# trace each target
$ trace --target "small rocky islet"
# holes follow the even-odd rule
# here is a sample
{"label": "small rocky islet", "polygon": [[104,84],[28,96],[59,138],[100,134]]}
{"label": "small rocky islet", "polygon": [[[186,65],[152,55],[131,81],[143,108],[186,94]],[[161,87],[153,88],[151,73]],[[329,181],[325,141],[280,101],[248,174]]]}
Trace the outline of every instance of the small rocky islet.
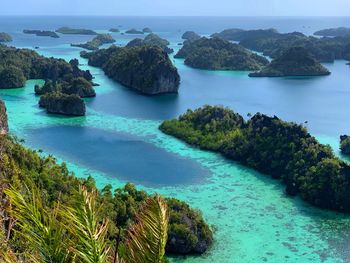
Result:
{"label": "small rocky islet", "polygon": [[105,44],[110,44],[115,42],[115,39],[109,34],[99,34],[91,40],[83,44],[70,44],[72,45],[70,46],[83,48],[89,50],[96,50],[101,46]]}
{"label": "small rocky islet", "polygon": [[138,38],[135,39],[130,41],[126,46],[128,47],[145,46],[157,46],[159,47],[167,53],[170,54],[174,52],[174,50],[173,49],[168,47],[170,44],[170,42],[168,40],[164,39],[153,33],[149,33],[144,39]]}
{"label": "small rocky islet", "polygon": [[249,74],[250,77],[276,77],[299,76],[323,76],[331,74],[322,64],[315,60],[311,54],[303,47],[292,47],[286,51],[280,56],[275,59],[269,64],[263,68],[259,71]]}
{"label": "small rocky islet", "polygon": [[195,68],[211,70],[237,70],[246,71],[259,70],[270,62],[267,59],[252,52],[239,45],[235,44],[223,39],[214,37],[215,38],[206,38],[205,37],[192,41],[186,41],[183,46],[175,56],[177,58],[185,58],[185,64],[191,67]]}
{"label": "small rocky islet", "polygon": [[112,46],[107,49],[103,49],[93,52],[81,52],[81,56],[88,59],[89,65],[102,68],[106,75],[125,86],[146,95],[154,95],[168,93],[175,93],[178,91],[180,82],[180,77],[176,68],[169,59],[168,54],[158,47],[154,46],[119,47],[118,47]]}

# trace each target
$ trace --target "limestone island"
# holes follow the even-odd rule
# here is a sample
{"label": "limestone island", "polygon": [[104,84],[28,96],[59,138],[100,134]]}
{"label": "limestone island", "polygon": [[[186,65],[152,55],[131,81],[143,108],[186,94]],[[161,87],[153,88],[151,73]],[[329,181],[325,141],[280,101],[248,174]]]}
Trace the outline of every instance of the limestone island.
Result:
{"label": "limestone island", "polygon": [[344,27],[339,27],[337,28],[332,28],[320,30],[315,32],[314,35],[318,36],[329,37],[335,37],[350,36],[350,28]]}
{"label": "limestone island", "polygon": [[50,92],[41,96],[39,102],[39,106],[46,109],[47,113],[58,114],[72,116],[84,116],[86,111],[85,104],[83,100],[77,95],[73,94],[70,95],[62,93],[56,92]]}
{"label": "limestone island", "polygon": [[248,50],[243,47],[220,38],[206,38],[204,37],[194,41],[186,41],[183,46],[175,56],[177,58],[185,58],[185,64],[191,67],[195,68],[211,70],[240,70],[245,71],[259,70],[264,66],[266,66],[269,62],[267,59]]}
{"label": "limestone island", "polygon": [[263,55],[268,56],[275,59],[288,49],[292,47],[303,47],[307,49],[318,62],[332,62],[337,59],[350,59],[350,36],[334,37],[326,37],[320,38],[312,36],[307,36],[299,32],[281,33],[274,29],[245,30],[239,29],[228,29],[218,33],[213,34],[212,37],[219,37],[226,40],[239,42],[240,45],[248,49],[263,53]]}
{"label": "limestone island", "polygon": [[147,27],[142,30],[143,33],[147,33],[148,35],[148,33],[152,33],[152,30],[149,28]]}
{"label": "limestone island", "polygon": [[115,41],[115,39],[109,34],[99,34],[91,40],[83,44],[70,44],[72,45],[70,46],[83,48],[89,50],[96,50],[101,46],[104,44],[114,43]]}
{"label": "limestone island", "polygon": [[311,54],[303,47],[294,47],[289,49],[280,56],[272,61],[270,64],[263,68],[259,71],[249,74],[250,77],[273,77],[296,76],[320,76],[329,75],[330,73],[322,64],[315,60]]}
{"label": "limestone island", "polygon": [[346,155],[350,155],[350,136],[346,135],[341,135],[340,138],[340,149],[342,153]]}
{"label": "limestone island", "polygon": [[121,31],[117,28],[111,28],[110,30],[109,28],[109,32],[115,33],[119,33]]}
{"label": "limestone island", "polygon": [[137,30],[133,28],[134,29],[131,29],[124,32],[127,34],[144,34],[144,32],[142,31]]}
{"label": "limestone island", "polygon": [[320,144],[302,125],[284,121],[275,116],[272,117],[259,113],[247,120],[230,109],[217,106],[205,106],[194,111],[189,110],[178,118],[163,122],[160,127],[161,131],[202,149],[221,153],[226,157],[278,180],[286,186],[286,193],[293,196],[298,195],[307,202],[321,208],[350,213],[350,165],[336,156],[329,145]]}
{"label": "limestone island", "polygon": [[45,36],[53,38],[59,38],[59,36],[56,32],[50,31],[34,30],[28,30],[27,29],[23,30],[23,33],[26,34],[33,34],[37,36]]}
{"label": "limestone island", "polygon": [[194,41],[199,39],[202,37],[193,31],[187,31],[182,35],[182,39],[190,41]]}
{"label": "limestone island", "polygon": [[98,34],[94,31],[89,29],[75,29],[68,27],[62,27],[56,30],[56,32],[63,34],[69,34],[86,35],[96,35]]}
{"label": "limestone island", "polygon": [[10,36],[9,34],[4,32],[0,32],[0,43],[5,42],[11,42],[12,40],[11,34]]}
{"label": "limestone island", "polygon": [[158,47],[154,46],[128,47],[120,47],[112,46],[107,49],[103,49],[93,52],[82,52],[81,56],[88,59],[88,63],[92,66],[101,67],[107,76],[127,87],[147,95],[153,95],[167,93],[176,93],[178,90],[180,81],[180,77],[177,70],[173,65],[168,56],[168,54]]}
{"label": "limestone island", "polygon": [[167,53],[170,54],[174,52],[174,50],[173,49],[168,47],[168,46],[170,43],[168,40],[164,39],[153,33],[149,33],[144,39],[137,38],[131,41],[127,44],[128,47],[143,46],[157,46],[159,47]]}

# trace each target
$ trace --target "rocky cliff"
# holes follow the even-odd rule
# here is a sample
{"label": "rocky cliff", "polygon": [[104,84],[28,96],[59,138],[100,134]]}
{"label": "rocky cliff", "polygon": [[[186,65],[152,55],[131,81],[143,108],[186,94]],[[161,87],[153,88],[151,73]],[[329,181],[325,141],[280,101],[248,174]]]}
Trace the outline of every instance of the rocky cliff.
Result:
{"label": "rocky cliff", "polygon": [[2,134],[6,134],[8,131],[8,123],[6,109],[4,102],[1,99],[0,102],[0,135]]}

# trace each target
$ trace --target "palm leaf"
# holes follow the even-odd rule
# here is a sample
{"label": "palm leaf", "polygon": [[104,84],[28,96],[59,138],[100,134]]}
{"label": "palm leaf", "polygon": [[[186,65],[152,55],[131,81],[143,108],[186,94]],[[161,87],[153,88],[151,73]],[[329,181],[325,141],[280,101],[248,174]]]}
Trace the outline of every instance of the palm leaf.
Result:
{"label": "palm leaf", "polygon": [[136,215],[136,223],[130,227],[127,231],[125,239],[126,252],[125,257],[127,263],[160,263],[162,260],[165,253],[165,247],[167,240],[168,227],[169,215],[167,205],[163,199],[158,194],[155,197],[146,199],[146,200]]}

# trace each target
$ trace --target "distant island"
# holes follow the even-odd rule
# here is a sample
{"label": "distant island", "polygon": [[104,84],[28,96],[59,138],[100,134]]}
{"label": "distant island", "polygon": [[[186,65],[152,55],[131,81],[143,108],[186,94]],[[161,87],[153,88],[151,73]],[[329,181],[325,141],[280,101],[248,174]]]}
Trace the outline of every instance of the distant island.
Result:
{"label": "distant island", "polygon": [[119,33],[121,31],[117,28],[111,28],[110,30],[109,28],[109,32],[115,33]]}
{"label": "distant island", "polygon": [[320,76],[329,75],[330,73],[322,64],[315,60],[311,54],[303,47],[292,47],[286,51],[280,56],[275,59],[268,65],[261,69],[260,71],[249,74],[250,77],[271,77],[294,76]]}
{"label": "distant island", "polygon": [[187,31],[182,35],[182,39],[188,40],[189,41],[193,41],[197,40],[201,38],[202,37],[193,31]]}
{"label": "distant island", "polygon": [[318,36],[331,37],[337,37],[350,36],[350,28],[344,27],[339,27],[337,28],[332,28],[320,30],[315,32],[314,35]]}
{"label": "distant island", "polygon": [[271,117],[258,113],[246,121],[242,116],[226,108],[215,106],[205,106],[194,111],[189,110],[177,119],[163,122],[160,126],[160,130],[167,134],[174,136],[190,144],[205,150],[210,150],[221,153],[226,157],[279,180],[286,185],[286,192],[293,196],[298,195],[304,200],[318,207],[333,210],[350,213],[350,166],[334,155],[330,146],[321,144],[312,136],[308,132],[305,127],[297,124],[283,121],[275,116]]}
{"label": "distant island", "polygon": [[174,50],[173,49],[168,47],[168,46],[170,43],[168,40],[164,39],[153,33],[149,33],[144,39],[137,38],[131,41],[127,44],[127,47],[144,46],[157,46],[159,47],[167,53],[169,54],[174,52]]}
{"label": "distant island", "polygon": [[91,53],[83,52],[82,51],[81,56],[88,59],[89,65],[94,66],[101,67],[107,76],[115,80],[125,86],[147,95],[153,95],[167,93],[173,93],[178,91],[180,81],[180,77],[176,69],[172,64],[166,52],[158,47],[154,46],[128,47],[120,47],[112,46],[107,49],[102,49]]}
{"label": "distant island", "polygon": [[186,41],[183,46],[175,56],[177,58],[185,58],[185,64],[194,68],[213,70],[248,70],[246,71],[259,70],[269,63],[267,59],[248,50],[243,47],[220,38],[206,38],[204,37],[194,41]]}
{"label": "distant island", "polygon": [[83,44],[71,44],[71,46],[76,47],[80,47],[89,50],[96,50],[101,46],[104,44],[113,43],[115,42],[115,39],[109,34],[99,34],[91,40]]}
{"label": "distant island", "polygon": [[346,135],[342,135],[341,137],[340,135],[340,149],[342,153],[346,155],[350,155],[350,136]]}
{"label": "distant island", "polygon": [[12,40],[11,34],[10,36],[9,34],[4,32],[0,32],[0,43],[3,42],[11,42]]}
{"label": "distant island", "polygon": [[127,34],[144,34],[144,32],[142,31],[137,30],[133,28],[134,29],[130,29],[124,32]]}
{"label": "distant island", "polygon": [[40,107],[45,108],[48,113],[65,115],[74,116],[84,116],[86,111],[85,104],[84,102],[78,95],[74,94],[69,95],[67,94],[56,92],[51,92],[44,95],[40,97],[39,104]]}
{"label": "distant island", "polygon": [[263,53],[264,55],[275,59],[288,49],[292,47],[305,47],[315,59],[320,62],[332,62],[337,59],[350,59],[350,36],[346,36],[330,38],[319,38],[311,36],[307,36],[299,32],[285,33],[280,33],[274,29],[247,30],[235,29],[228,29],[218,33],[213,34],[212,37],[219,37],[226,40],[239,42],[239,44],[251,50]]}
{"label": "distant island", "polygon": [[34,30],[28,30],[27,29],[23,30],[23,33],[26,34],[35,34],[37,36],[45,36],[53,38],[59,38],[59,36],[56,32],[50,31]]}
{"label": "distant island", "polygon": [[152,30],[149,28],[147,27],[143,29],[142,32],[145,33],[152,33]]}
{"label": "distant island", "polygon": [[86,35],[96,35],[98,34],[94,31],[89,29],[75,29],[68,27],[62,27],[56,30],[56,32],[63,34],[69,34]]}

